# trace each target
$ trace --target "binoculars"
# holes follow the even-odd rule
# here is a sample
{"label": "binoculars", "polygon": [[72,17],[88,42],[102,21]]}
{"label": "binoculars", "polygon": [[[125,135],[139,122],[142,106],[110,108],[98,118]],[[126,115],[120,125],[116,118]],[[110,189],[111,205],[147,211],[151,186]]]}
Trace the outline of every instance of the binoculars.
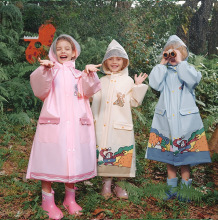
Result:
{"label": "binoculars", "polygon": [[168,51],[163,53],[163,57],[166,59],[171,58],[175,58],[177,54],[174,50],[171,49],[169,50]]}

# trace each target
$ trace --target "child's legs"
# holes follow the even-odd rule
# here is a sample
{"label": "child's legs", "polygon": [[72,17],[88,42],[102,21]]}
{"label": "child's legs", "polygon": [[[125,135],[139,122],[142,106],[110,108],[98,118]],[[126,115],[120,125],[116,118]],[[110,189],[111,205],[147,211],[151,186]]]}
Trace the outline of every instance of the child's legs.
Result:
{"label": "child's legs", "polygon": [[74,183],[65,183],[65,186],[71,189],[74,189]]}
{"label": "child's legs", "polygon": [[189,180],[190,176],[190,166],[188,165],[185,165],[181,166],[181,173],[182,179],[186,180],[187,182]]}
{"label": "child's legs", "polygon": [[51,193],[51,182],[45,181],[41,181],[42,189],[43,191],[47,193]]}
{"label": "child's legs", "polygon": [[167,164],[167,167],[168,179],[171,179],[176,178],[177,168],[177,167],[170,164]]}

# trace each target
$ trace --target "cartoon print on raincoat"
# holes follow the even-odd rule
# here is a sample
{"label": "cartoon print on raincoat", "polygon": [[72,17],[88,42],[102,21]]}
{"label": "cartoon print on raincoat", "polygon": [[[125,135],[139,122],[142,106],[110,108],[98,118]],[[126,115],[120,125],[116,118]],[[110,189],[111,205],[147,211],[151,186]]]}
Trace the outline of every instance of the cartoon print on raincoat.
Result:
{"label": "cartoon print on raincoat", "polygon": [[101,176],[124,177],[134,177],[136,168],[135,163],[135,145],[133,125],[131,110],[131,107],[138,107],[142,102],[148,87],[146,84],[135,85],[133,79],[128,74],[128,67],[129,61],[127,53],[121,45],[117,41],[113,40],[108,47],[102,63],[110,57],[121,57],[127,60],[128,62],[124,69],[119,72],[114,74],[108,70],[107,70],[103,64],[102,71],[106,74],[100,80],[102,89],[93,96],[92,108],[95,124],[98,161],[98,175]]}
{"label": "cartoon print on raincoat", "polygon": [[[194,89],[200,81],[201,77],[201,73],[196,70],[193,66],[189,65],[187,61],[188,57],[175,66],[169,64],[165,65],[159,64],[154,67],[151,72],[149,78],[149,85],[154,89],[160,92],[160,97],[155,109],[146,155],[147,159],[155,160],[171,164],[175,166],[186,165],[194,165],[202,163],[206,163],[211,161],[206,138],[202,121],[200,116],[198,107],[196,106]],[[175,35],[172,35],[167,42],[164,48],[165,48],[171,44],[174,45],[185,46],[188,52],[187,47],[181,39]]]}

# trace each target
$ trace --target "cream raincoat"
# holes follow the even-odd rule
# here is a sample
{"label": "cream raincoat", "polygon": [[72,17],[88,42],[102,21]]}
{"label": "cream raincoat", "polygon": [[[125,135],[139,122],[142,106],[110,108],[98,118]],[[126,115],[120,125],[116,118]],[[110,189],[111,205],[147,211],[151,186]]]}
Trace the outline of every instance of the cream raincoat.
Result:
{"label": "cream raincoat", "polygon": [[[30,77],[31,86],[36,97],[40,98],[43,102],[43,106],[41,111],[33,144],[28,167],[27,178],[37,179],[47,181],[64,182],[73,183],[94,177],[96,174],[96,145],[93,118],[89,103],[89,98],[100,89],[100,82],[96,73],[92,76],[75,69],[75,64],[74,60],[66,62],[63,64],[58,63],[54,49],[56,45],[56,40],[50,48],[49,56],[51,61],[55,62],[54,68],[48,68],[41,66],[34,71]],[[72,39],[76,47],[78,57],[80,50],[78,43],[72,38],[68,36]]]}
{"label": "cream raincoat", "polygon": [[[114,74],[106,70],[104,65],[103,69],[107,76],[100,78],[102,90],[96,93],[93,98],[92,109],[95,122],[97,145],[98,167],[98,175],[101,176],[124,177],[135,177],[135,146],[133,126],[131,111],[131,107],[138,107],[142,102],[148,87],[147,85],[143,84],[139,85],[135,85],[133,79],[128,76],[128,65],[121,72]],[[126,52],[122,46],[117,41],[113,40],[108,47],[103,61],[114,56],[122,57],[128,59]]]}

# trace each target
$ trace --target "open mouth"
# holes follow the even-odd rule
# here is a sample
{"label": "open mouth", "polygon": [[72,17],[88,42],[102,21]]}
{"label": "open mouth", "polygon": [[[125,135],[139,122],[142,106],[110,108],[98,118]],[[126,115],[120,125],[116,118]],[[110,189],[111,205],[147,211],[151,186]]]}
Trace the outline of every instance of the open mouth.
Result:
{"label": "open mouth", "polygon": [[170,61],[171,62],[176,62],[175,58],[171,58]]}
{"label": "open mouth", "polygon": [[62,59],[66,59],[68,57],[65,55],[61,55],[60,58]]}
{"label": "open mouth", "polygon": [[114,68],[118,68],[118,65],[113,65],[110,67]]}

